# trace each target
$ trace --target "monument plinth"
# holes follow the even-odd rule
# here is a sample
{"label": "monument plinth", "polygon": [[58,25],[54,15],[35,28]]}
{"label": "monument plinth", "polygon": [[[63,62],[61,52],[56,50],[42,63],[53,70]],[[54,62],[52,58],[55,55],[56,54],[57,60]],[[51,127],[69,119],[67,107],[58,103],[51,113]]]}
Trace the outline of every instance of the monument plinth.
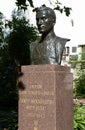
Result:
{"label": "monument plinth", "polygon": [[61,129],[68,130],[73,130],[73,93],[72,84],[73,78],[72,80],[72,75],[70,72],[70,71],[69,67],[67,67],[56,65],[33,65],[29,66],[22,66],[21,70],[22,74],[19,79],[19,130],[63,130]]}

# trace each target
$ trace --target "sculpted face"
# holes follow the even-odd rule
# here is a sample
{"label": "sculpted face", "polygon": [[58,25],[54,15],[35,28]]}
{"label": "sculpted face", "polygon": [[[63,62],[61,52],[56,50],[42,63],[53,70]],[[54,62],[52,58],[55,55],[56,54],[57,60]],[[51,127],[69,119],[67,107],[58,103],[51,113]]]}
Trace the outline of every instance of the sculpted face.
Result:
{"label": "sculpted face", "polygon": [[55,21],[54,23],[55,19],[53,16],[51,11],[44,9],[41,10],[39,10],[36,14],[36,21],[38,28],[39,32],[43,34],[43,33],[47,33],[54,27]]}

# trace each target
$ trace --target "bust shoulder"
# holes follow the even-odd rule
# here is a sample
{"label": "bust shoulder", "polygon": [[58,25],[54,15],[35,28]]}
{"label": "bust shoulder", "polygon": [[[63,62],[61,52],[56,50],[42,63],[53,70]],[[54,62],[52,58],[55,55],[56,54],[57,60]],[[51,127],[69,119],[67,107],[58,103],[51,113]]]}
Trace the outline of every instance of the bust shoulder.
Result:
{"label": "bust shoulder", "polygon": [[63,37],[56,36],[56,40],[59,41],[61,42],[59,43],[64,43],[62,42],[67,43],[65,42],[70,41],[70,39],[66,38],[61,38]]}
{"label": "bust shoulder", "polygon": [[55,41],[56,44],[58,44],[63,47],[65,46],[66,42],[70,41],[70,39],[66,38],[61,38],[63,37],[56,36]]}

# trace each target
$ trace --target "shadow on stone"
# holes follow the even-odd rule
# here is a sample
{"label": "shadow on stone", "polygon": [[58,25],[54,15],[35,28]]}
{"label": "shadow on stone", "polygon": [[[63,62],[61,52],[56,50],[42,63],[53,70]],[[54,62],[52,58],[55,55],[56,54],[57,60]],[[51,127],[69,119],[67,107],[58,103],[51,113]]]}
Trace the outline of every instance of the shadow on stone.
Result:
{"label": "shadow on stone", "polygon": [[18,74],[18,78],[24,75],[23,72],[19,72]]}
{"label": "shadow on stone", "polygon": [[25,88],[24,84],[20,81],[19,83],[18,81],[18,89],[21,90],[25,90]]}

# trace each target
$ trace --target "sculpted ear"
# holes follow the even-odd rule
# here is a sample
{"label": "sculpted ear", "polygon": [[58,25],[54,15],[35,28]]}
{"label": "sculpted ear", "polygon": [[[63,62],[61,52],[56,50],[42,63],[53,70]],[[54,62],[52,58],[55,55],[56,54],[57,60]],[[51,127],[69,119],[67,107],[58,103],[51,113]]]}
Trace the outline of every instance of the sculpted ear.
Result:
{"label": "sculpted ear", "polygon": [[52,18],[54,24],[54,26],[56,22],[56,18]]}
{"label": "sculpted ear", "polygon": [[55,19],[52,19],[53,27],[55,24]]}
{"label": "sculpted ear", "polygon": [[53,25],[55,25],[55,21],[53,19]]}

